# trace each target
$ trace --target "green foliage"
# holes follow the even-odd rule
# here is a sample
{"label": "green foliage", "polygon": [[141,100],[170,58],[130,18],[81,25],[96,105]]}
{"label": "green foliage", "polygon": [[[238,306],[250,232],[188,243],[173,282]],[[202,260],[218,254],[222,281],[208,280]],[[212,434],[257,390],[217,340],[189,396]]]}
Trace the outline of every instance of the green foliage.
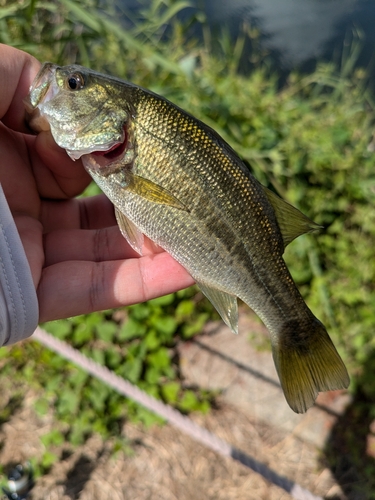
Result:
{"label": "green foliage", "polygon": [[[179,379],[179,367],[175,347],[180,338],[184,338],[186,328],[195,329],[207,319],[206,303],[193,289],[152,300],[146,303],[129,307],[124,315],[120,310],[116,315],[111,311],[46,323],[43,327],[55,336],[66,341],[99,363],[107,366],[117,374],[135,384],[150,394],[185,412],[196,411],[208,411],[213,394],[203,391],[187,389]],[[158,417],[131,401],[126,400],[109,387],[53,353],[34,343],[15,345],[7,354],[12,361],[3,368],[2,374],[27,382],[37,388],[43,388],[43,394],[35,403],[35,410],[40,415],[44,415],[52,408],[55,415],[62,425],[42,438],[47,451],[67,440],[74,445],[80,444],[93,432],[99,432],[105,439],[113,436],[121,439],[121,427],[125,419],[142,422],[146,425],[162,421]],[[43,456],[43,470],[52,465],[53,455]],[[180,307],[180,313],[175,316],[174,311]],[[188,318],[185,312],[193,312]],[[191,304],[187,310],[186,303]]]}
{"label": "green foliage", "polygon": [[[375,322],[375,212],[373,208],[375,189],[373,124],[374,106],[366,87],[365,73],[361,70],[352,71],[357,48],[348,53],[340,72],[331,65],[319,65],[314,73],[305,77],[293,74],[284,88],[279,89],[277,80],[257,52],[253,57],[254,70],[245,77],[237,73],[245,36],[256,44],[258,33],[247,28],[233,47],[224,33],[219,39],[220,50],[214,57],[210,52],[210,38],[206,30],[204,46],[185,36],[187,26],[176,21],[174,14],[187,2],[154,1],[134,28],[125,28],[98,9],[96,0],[43,2],[36,0],[0,2],[0,40],[31,52],[40,59],[66,63],[77,62],[127,79],[164,95],[217,130],[250,165],[255,175],[264,184],[270,186],[325,228],[319,234],[300,237],[288,247],[285,258],[304,297],[317,316],[326,324],[340,352],[361,385],[374,388],[373,375],[363,366],[375,348],[374,326]],[[184,411],[207,409],[210,397],[206,394],[185,389],[179,378],[178,360],[175,356],[175,346],[179,338],[188,339],[199,332],[213,312],[190,290],[128,308],[125,321],[108,312],[47,324],[47,329],[154,395]],[[93,429],[109,436],[118,433],[123,418],[139,419],[149,424],[155,418],[132,402],[124,403],[122,398],[56,356],[33,344],[24,344],[9,351],[12,368],[29,382],[45,386],[45,398],[36,405],[40,413],[52,405],[60,419],[68,424],[68,438],[80,443]]]}

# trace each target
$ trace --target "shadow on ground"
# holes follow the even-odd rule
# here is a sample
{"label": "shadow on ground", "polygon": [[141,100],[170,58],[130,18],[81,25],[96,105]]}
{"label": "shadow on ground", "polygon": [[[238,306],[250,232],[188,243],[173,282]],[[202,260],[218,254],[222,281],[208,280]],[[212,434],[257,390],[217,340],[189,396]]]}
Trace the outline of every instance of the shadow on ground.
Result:
{"label": "shadow on ground", "polygon": [[344,414],[337,419],[324,449],[323,458],[325,465],[329,467],[346,496],[347,500],[375,500],[375,350],[366,361],[362,375],[354,381],[356,388],[352,402],[347,408]]}
{"label": "shadow on ground", "polygon": [[98,460],[101,456],[103,452],[103,448],[99,453],[95,460],[93,460],[84,454],[80,456],[66,476],[66,479],[63,484],[65,492],[65,495],[72,499],[79,498],[80,493],[84,488],[86,484],[90,479],[93,472],[98,464]]}

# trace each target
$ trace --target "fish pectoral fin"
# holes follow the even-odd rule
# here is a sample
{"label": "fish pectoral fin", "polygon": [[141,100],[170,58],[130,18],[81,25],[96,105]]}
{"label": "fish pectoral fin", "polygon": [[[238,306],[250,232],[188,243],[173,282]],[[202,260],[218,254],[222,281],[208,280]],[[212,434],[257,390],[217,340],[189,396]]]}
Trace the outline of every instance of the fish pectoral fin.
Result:
{"label": "fish pectoral fin", "polygon": [[128,172],[126,176],[127,184],[125,189],[126,189],[152,202],[165,205],[182,210],[188,211],[187,207],[182,203],[172,194],[167,190],[159,185],[145,178],[132,173]]}
{"label": "fish pectoral fin", "polygon": [[295,320],[285,324],[277,336],[273,338],[272,349],[274,361],[285,397],[290,407],[297,413],[305,413],[309,407],[313,405],[319,392],[348,388],[350,381],[346,368],[323,325],[315,319],[308,331],[296,331],[297,327]]}
{"label": "fish pectoral fin", "polygon": [[299,236],[305,233],[311,232],[323,228],[315,223],[296,208],[281,198],[273,192],[264,186],[262,186],[263,189],[274,209],[277,221],[281,231],[284,244],[284,248],[292,241]]}
{"label": "fish pectoral fin", "polygon": [[237,296],[226,293],[214,288],[201,283],[202,282],[197,282],[197,284],[203,293],[210,301],[216,309],[226,324],[233,332],[233,333],[238,334],[238,313]]}
{"label": "fish pectoral fin", "polygon": [[125,238],[131,247],[138,253],[142,256],[142,250],[144,242],[144,236],[142,232],[140,232],[133,222],[124,215],[119,209],[115,207],[115,214],[118,225],[122,234]]}

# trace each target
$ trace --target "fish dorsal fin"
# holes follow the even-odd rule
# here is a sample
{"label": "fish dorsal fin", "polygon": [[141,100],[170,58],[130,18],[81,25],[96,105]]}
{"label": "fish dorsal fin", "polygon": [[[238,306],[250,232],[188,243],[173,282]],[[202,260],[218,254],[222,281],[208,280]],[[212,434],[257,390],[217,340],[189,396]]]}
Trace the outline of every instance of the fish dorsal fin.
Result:
{"label": "fish dorsal fin", "polygon": [[276,217],[282,236],[284,244],[284,248],[292,241],[299,236],[322,228],[322,227],[315,223],[296,208],[281,198],[273,192],[264,186],[262,187],[269,201],[274,209]]}
{"label": "fish dorsal fin", "polygon": [[210,301],[216,309],[228,327],[236,334],[238,333],[238,314],[237,297],[235,296],[206,285],[199,282],[197,284],[203,293]]}
{"label": "fish dorsal fin", "polygon": [[131,247],[138,253],[142,256],[142,251],[144,240],[144,235],[138,229],[133,222],[128,219],[119,209],[115,207],[115,214],[118,225],[122,234],[125,238]]}

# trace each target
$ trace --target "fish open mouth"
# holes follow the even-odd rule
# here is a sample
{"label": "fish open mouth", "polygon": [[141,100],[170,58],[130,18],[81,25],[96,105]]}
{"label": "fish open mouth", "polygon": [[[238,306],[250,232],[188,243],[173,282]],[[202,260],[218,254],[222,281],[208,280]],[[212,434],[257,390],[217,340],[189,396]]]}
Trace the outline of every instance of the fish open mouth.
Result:
{"label": "fish open mouth", "polygon": [[122,142],[114,144],[111,148],[105,151],[95,151],[91,154],[98,156],[103,156],[107,159],[112,160],[117,158],[123,154],[126,148],[127,144],[127,131],[125,126],[124,128],[124,139]]}

